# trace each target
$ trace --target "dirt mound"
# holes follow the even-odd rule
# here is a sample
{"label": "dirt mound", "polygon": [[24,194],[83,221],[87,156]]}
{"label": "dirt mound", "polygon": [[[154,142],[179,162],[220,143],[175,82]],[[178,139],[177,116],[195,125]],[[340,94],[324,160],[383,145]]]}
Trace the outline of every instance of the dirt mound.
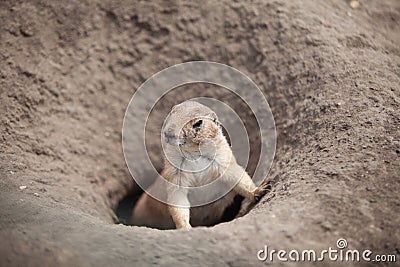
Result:
{"label": "dirt mound", "polygon": [[[400,2],[392,0],[364,0],[359,8],[352,9],[347,1],[254,1],[250,3],[223,1],[197,4],[189,1],[137,2],[94,1],[62,2],[34,1],[1,1],[0,6],[0,125],[1,129],[0,158],[0,262],[4,266],[109,265],[139,266],[146,265],[242,266],[258,264],[257,252],[265,246],[275,249],[325,249],[335,247],[337,238],[346,238],[350,248],[369,249],[376,253],[400,255],[400,179],[400,74]],[[209,60],[230,65],[246,73],[263,90],[274,114],[278,137],[276,156],[269,178],[277,182],[269,195],[246,216],[211,228],[201,227],[188,231],[163,231],[115,224],[117,204],[128,194],[134,195],[138,192],[125,165],[121,147],[121,129],[125,109],[136,88],[154,73],[174,64],[192,60]]]}

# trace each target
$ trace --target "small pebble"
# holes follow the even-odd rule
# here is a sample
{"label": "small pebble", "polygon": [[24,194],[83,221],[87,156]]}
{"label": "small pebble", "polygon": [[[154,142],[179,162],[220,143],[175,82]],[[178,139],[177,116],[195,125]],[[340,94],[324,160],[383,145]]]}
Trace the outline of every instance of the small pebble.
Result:
{"label": "small pebble", "polygon": [[26,186],[22,185],[24,186],[19,186],[19,189],[22,190],[26,189],[28,187]]}
{"label": "small pebble", "polygon": [[331,230],[333,226],[329,221],[323,221],[325,222],[321,222],[321,224],[320,224],[323,229],[327,230]]}
{"label": "small pebble", "polygon": [[39,194],[38,193],[34,193],[34,196],[39,197]]}
{"label": "small pebble", "polygon": [[20,28],[20,30],[21,34],[25,37],[29,37],[33,36],[34,32],[33,34],[32,28],[31,30],[29,27],[24,27]]}
{"label": "small pebble", "polygon": [[360,2],[357,0],[351,0],[350,3],[351,8],[356,9],[360,7]]}

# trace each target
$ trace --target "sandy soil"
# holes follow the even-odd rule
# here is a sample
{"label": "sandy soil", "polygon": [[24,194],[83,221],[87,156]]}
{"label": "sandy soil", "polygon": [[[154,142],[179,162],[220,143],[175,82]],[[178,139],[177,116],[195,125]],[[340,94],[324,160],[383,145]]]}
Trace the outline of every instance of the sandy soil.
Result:
{"label": "sandy soil", "polygon": [[[244,3],[229,1],[209,1],[197,4],[190,1],[137,2],[129,1],[0,1],[0,223],[0,266],[146,266],[155,264],[163,266],[236,266],[261,265],[255,254],[266,245],[275,249],[324,249],[335,246],[337,238],[346,238],[350,249],[371,249],[374,253],[395,254],[400,258],[400,30],[400,2],[393,0],[363,0],[359,8],[353,9],[345,0],[329,1],[258,1]],[[275,116],[278,138],[275,161],[268,179],[276,181],[272,191],[247,216],[212,227],[199,227],[189,231],[165,231],[115,224],[117,203],[128,194],[138,192],[125,165],[121,147],[121,130],[124,111],[135,89],[152,74],[168,66],[191,60],[208,60],[228,64],[244,72],[262,88]]]}

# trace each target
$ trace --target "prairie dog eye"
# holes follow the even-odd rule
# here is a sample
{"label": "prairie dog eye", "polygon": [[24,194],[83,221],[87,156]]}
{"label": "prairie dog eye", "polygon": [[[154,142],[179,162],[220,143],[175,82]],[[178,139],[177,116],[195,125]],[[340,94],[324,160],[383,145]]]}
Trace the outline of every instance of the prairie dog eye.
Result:
{"label": "prairie dog eye", "polygon": [[199,119],[201,120],[199,120],[195,123],[193,124],[193,128],[199,128],[201,125],[203,121],[204,120]]}

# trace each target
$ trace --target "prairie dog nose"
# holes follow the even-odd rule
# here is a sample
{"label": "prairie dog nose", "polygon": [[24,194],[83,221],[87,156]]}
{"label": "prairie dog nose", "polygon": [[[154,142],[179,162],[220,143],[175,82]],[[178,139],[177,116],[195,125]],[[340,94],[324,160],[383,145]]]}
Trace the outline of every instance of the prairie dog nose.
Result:
{"label": "prairie dog nose", "polygon": [[169,127],[163,131],[164,138],[165,142],[170,144],[173,145],[178,145],[178,137],[176,132],[175,131],[175,127],[173,126],[171,127]]}

